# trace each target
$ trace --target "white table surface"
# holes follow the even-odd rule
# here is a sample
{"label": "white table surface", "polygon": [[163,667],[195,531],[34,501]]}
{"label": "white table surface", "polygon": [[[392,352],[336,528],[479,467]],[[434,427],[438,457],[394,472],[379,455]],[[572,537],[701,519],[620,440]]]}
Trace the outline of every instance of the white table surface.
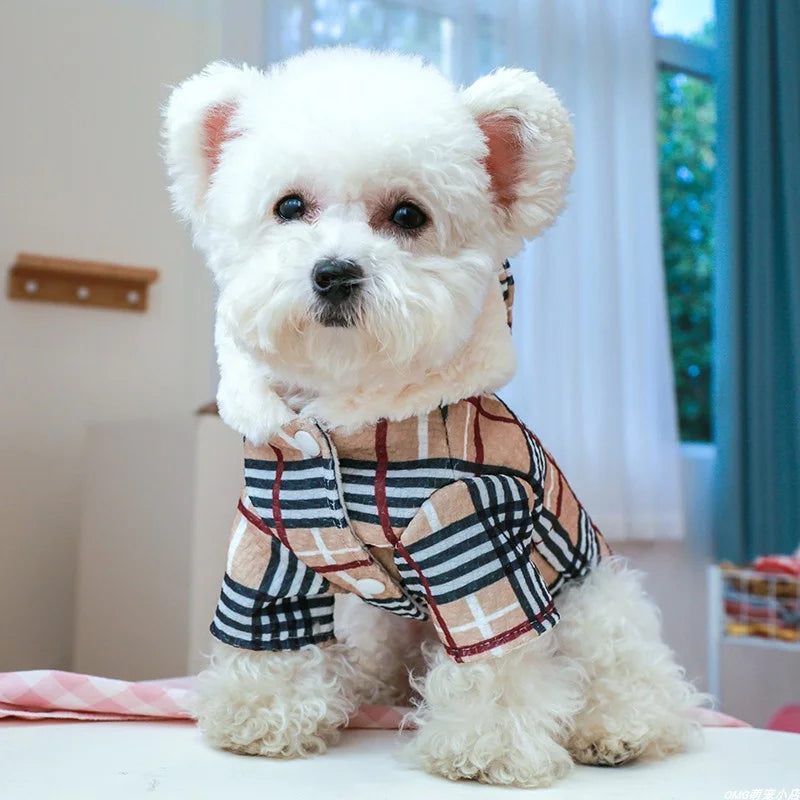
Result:
{"label": "white table surface", "polygon": [[345,798],[349,800],[449,800],[453,798],[505,799],[532,795],[543,800],[558,798],[608,800],[617,798],[725,800],[726,792],[765,789],[800,791],[800,735],[751,729],[707,729],[704,749],[680,755],[663,762],[633,764],[615,769],[580,767],[555,787],[536,791],[496,788],[466,782],[454,783],[432,777],[405,766],[396,756],[401,748],[401,735],[385,731],[348,731],[327,755],[309,760],[279,761],[234,755],[209,749],[202,741],[195,727],[186,723],[26,722],[0,721],[0,799],[5,800],[72,800],[148,798],[259,800],[315,800],[319,798]]}

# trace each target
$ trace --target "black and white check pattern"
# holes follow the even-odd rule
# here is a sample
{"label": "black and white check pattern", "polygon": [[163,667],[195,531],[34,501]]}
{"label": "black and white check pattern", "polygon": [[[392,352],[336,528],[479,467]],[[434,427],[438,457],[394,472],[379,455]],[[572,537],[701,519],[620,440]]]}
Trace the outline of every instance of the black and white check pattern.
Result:
{"label": "black and white check pattern", "polygon": [[271,541],[272,555],[258,590],[239,584],[226,573],[211,630],[213,636],[228,644],[251,650],[294,650],[309,644],[318,644],[334,638],[333,617],[334,600],[327,580],[301,562],[289,549],[273,537]]}
{"label": "black and white check pattern", "polygon": [[[246,443],[245,486],[232,532],[226,577],[211,632],[222,641],[251,650],[293,650],[333,639],[333,592],[355,592],[371,605],[411,619],[432,618],[448,655],[458,662],[499,653],[551,628],[559,620],[553,597],[567,580],[583,576],[609,550],[553,459],[536,438],[497,397],[479,396],[395,423],[384,420],[357,432],[343,432],[334,447],[334,434],[301,420],[261,447]],[[315,456],[297,444],[310,437],[320,446]],[[386,571],[383,562],[386,547],[393,547],[394,568]]]}
{"label": "black and white check pattern", "polygon": [[400,616],[418,620],[426,620],[429,615],[426,607],[427,603],[425,596],[410,592],[416,602],[416,605],[407,597],[383,599],[376,599],[362,598],[363,601],[369,604]]}
{"label": "black and white check pattern", "polygon": [[[280,488],[280,508],[283,526],[288,529],[300,529],[334,527],[345,527],[345,521],[341,509],[334,467],[331,458],[316,458],[283,461]],[[273,509],[273,492],[277,471],[276,462],[247,458],[245,462],[245,483],[251,503],[267,525],[274,528],[276,524]]]}
{"label": "black and white check pattern", "polygon": [[510,263],[507,259],[503,265],[500,277],[500,282],[503,299],[507,310],[507,319],[509,328],[512,328],[512,314],[514,290],[514,280],[511,271]]}
{"label": "black and white check pattern", "polygon": [[557,574],[556,581],[549,586],[550,593],[555,595],[567,580],[586,575],[598,558],[598,550],[597,539],[589,517],[581,506],[579,513],[580,525],[580,536],[574,542],[556,516],[544,503],[545,493],[546,456],[544,450],[538,440],[526,430],[525,436],[529,449],[531,465],[531,471],[528,479],[534,489],[533,526],[533,541],[536,549],[554,569]]}
{"label": "black and white check pattern", "polygon": [[[441,458],[429,458],[403,462],[392,462],[386,472],[386,500],[392,528],[403,529],[408,526],[427,498],[436,490],[462,477],[468,477],[476,472],[473,464],[462,470],[453,459]],[[352,521],[380,525],[375,499],[376,461],[340,459],[340,470],[342,478],[344,499],[349,517]]]}
{"label": "black and white check pattern", "polygon": [[542,610],[550,605],[551,595],[529,558],[533,529],[527,496],[519,480],[509,475],[487,475],[465,479],[475,512],[443,527],[437,517],[433,502],[429,500],[424,503],[421,510],[427,516],[432,533],[405,548],[411,562],[403,555],[396,553],[395,561],[406,589],[420,593],[425,591],[419,576],[420,570],[427,581],[429,591],[438,606],[471,596],[503,579],[508,580],[520,605],[531,620],[536,620]]}

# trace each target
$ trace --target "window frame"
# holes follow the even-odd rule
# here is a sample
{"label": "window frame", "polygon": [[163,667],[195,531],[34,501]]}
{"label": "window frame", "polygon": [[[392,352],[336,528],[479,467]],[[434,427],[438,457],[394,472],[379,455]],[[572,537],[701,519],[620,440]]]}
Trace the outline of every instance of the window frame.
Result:
{"label": "window frame", "polygon": [[715,52],[713,48],[686,41],[676,37],[665,36],[653,33],[657,70],[665,69],[671,71],[682,72],[710,83],[714,81],[716,76]]}

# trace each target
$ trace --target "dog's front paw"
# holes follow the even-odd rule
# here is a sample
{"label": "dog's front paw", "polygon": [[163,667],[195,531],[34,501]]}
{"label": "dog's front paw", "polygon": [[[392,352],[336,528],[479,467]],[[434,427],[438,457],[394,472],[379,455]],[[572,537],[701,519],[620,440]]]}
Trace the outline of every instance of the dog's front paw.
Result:
{"label": "dog's front paw", "polygon": [[418,727],[418,733],[409,746],[411,757],[428,771],[453,780],[466,779],[492,784],[532,788],[547,786],[564,777],[572,768],[574,762],[562,744],[570,729],[570,721],[582,704],[580,674],[570,662],[556,653],[552,637],[542,636],[498,658],[470,664],[454,664],[440,647],[430,653],[428,675],[413,681],[423,700],[411,717]]}
{"label": "dog's front paw", "polygon": [[239,382],[233,377],[223,377],[220,381],[217,394],[217,403],[221,419],[230,427],[241,434],[254,445],[259,446],[264,444],[284,425],[292,419],[292,414],[288,408],[263,381],[254,379]]}
{"label": "dog's front paw", "polygon": [[[483,724],[473,731],[432,720],[419,732],[412,747],[416,760],[429,772],[453,780],[472,780],[495,785],[511,785],[526,788],[533,788],[549,786],[566,775],[572,767],[572,760],[566,750],[546,735],[539,735],[534,731],[521,731],[519,737],[512,736],[510,729],[499,720],[496,731]],[[510,723],[510,718],[503,720]]]}
{"label": "dog's front paw", "polygon": [[638,758],[644,749],[640,744],[633,743],[621,738],[608,736],[592,741],[579,736],[573,737],[569,743],[569,750],[574,760],[578,763],[593,766],[618,766]]}
{"label": "dog's front paw", "polygon": [[207,741],[215,747],[241,754],[289,758],[310,756],[323,753],[335,742],[339,734],[337,725],[301,704],[290,705],[274,697],[259,697],[256,701],[232,698],[228,701],[219,697],[213,700],[206,699],[198,702],[195,710],[198,726]]}
{"label": "dog's front paw", "polygon": [[337,740],[341,729],[355,709],[354,671],[345,648],[335,645],[327,648],[311,647],[295,652],[280,653],[244,651],[216,644],[211,667],[200,675],[200,688],[192,709],[203,735],[211,745],[238,753],[274,757],[304,757],[322,753]]}

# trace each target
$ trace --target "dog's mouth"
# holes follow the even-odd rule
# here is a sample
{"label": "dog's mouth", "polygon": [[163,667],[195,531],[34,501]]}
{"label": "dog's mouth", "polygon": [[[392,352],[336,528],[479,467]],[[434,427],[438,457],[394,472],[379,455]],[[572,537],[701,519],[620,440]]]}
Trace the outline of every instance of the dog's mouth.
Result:
{"label": "dog's mouth", "polygon": [[360,309],[358,305],[350,303],[333,305],[326,303],[318,303],[314,311],[314,317],[321,325],[325,327],[348,328],[357,326],[360,319]]}

